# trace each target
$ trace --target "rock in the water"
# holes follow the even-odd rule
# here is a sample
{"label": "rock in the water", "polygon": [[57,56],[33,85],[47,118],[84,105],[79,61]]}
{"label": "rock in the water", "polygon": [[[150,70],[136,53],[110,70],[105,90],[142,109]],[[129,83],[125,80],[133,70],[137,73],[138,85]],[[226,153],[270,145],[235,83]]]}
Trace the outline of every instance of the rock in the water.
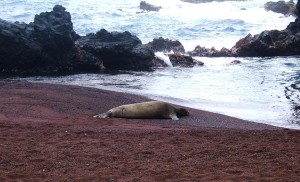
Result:
{"label": "rock in the water", "polygon": [[300,33],[294,34],[290,32],[292,31],[286,30],[281,31],[275,30],[270,31],[265,31],[260,34],[253,36],[250,34],[244,38],[238,41],[235,46],[231,50],[232,56],[245,57],[257,57],[278,56],[283,56],[300,55]]}
{"label": "rock in the water", "polygon": [[183,46],[178,40],[174,41],[173,40],[165,39],[161,37],[157,38],[159,39],[153,39],[153,41],[148,43],[148,45],[152,47],[152,49],[156,52],[171,52],[171,51],[175,52],[184,53],[185,51],[184,47]]}
{"label": "rock in the water", "polygon": [[89,34],[86,36],[79,39],[76,43],[80,48],[80,49],[90,53],[95,56],[101,59],[105,68],[112,70],[124,69],[133,70],[145,70],[150,69],[153,65],[152,61],[155,56],[153,50],[147,46],[142,44],[140,40],[135,36],[126,31],[122,33],[123,32],[109,32],[103,29],[95,34]]}
{"label": "rock in the water", "polygon": [[286,15],[295,15],[295,11],[296,7],[295,8],[295,4],[292,0],[288,2],[282,1],[274,2],[270,1],[266,3],[265,2],[264,8],[268,11],[272,11],[278,13],[280,13]]}
{"label": "rock in the water", "polygon": [[300,14],[300,1],[298,1],[296,5],[296,8],[295,13],[297,16],[296,20],[293,22],[292,22],[288,25],[287,30],[291,31],[293,34],[297,34],[300,30],[300,22],[299,18]]}
{"label": "rock in the water", "polygon": [[156,56],[153,60],[153,67],[156,68],[167,67],[170,66],[166,64],[161,58],[157,57]]}
{"label": "rock in the water", "polygon": [[66,12],[64,7],[56,5],[51,12],[41,13],[40,15],[36,15],[33,23],[28,24],[22,23],[11,23],[0,19],[0,72],[5,73],[9,73],[14,72],[19,73],[34,72],[32,73],[39,72],[45,73],[52,72],[58,72],[64,70],[68,70],[72,69],[72,60],[75,59],[76,51],[74,42],[79,36],[74,32],[72,23],[70,13]]}
{"label": "rock in the water", "polygon": [[211,49],[203,47],[202,48],[199,44],[198,46],[196,46],[194,50],[187,53],[192,56],[207,57],[226,57],[231,56],[231,54],[230,50],[226,49],[227,48],[222,48],[220,51],[215,49],[214,47],[210,48]]}
{"label": "rock in the water", "polygon": [[201,62],[194,59],[190,56],[185,55],[178,53],[173,53],[175,54],[170,54],[168,55],[170,60],[170,61],[174,67],[178,67],[176,66],[183,67],[193,67],[197,65],[203,65],[205,64]]}
{"label": "rock in the water", "polygon": [[114,32],[110,33],[105,30],[101,30],[95,34],[91,34],[84,37],[77,35],[73,29],[70,13],[65,11],[65,8],[57,4],[51,12],[46,12],[35,16],[34,22],[27,24],[18,22],[14,23],[9,22],[0,19],[0,74],[48,74],[80,72],[91,72],[100,71],[104,69],[115,69],[148,70],[154,65],[153,60],[155,56],[153,50],[147,46],[142,44],[140,40],[128,32],[120,33]]}
{"label": "rock in the water", "polygon": [[74,42],[79,36],[74,32],[70,13],[65,11],[65,8],[59,5],[56,5],[51,12],[45,12],[35,16],[33,25],[34,29],[34,35],[37,41],[43,43],[43,47],[52,53],[56,53],[56,52],[68,49],[72,49],[74,46]]}
{"label": "rock in the water", "polygon": [[278,30],[264,31],[261,33],[253,36],[250,34],[244,38],[238,41],[235,46],[231,50],[232,56],[240,57],[241,56],[257,57],[276,56],[285,56],[300,55],[300,24],[298,12],[300,11],[300,5],[299,0],[296,5],[296,11],[297,17],[295,21],[290,23],[285,30],[280,31]]}
{"label": "rock in the water", "polygon": [[239,60],[234,60],[230,63],[233,64],[240,64],[242,62]]}
{"label": "rock in the water", "polygon": [[145,1],[141,1],[140,4],[140,8],[141,10],[150,11],[158,11],[163,7],[152,5],[150,4]]}
{"label": "rock in the water", "polygon": [[296,8],[295,12],[298,17],[296,18],[295,22],[291,22],[285,30],[280,31],[278,30],[264,31],[261,33],[253,36],[249,34],[244,38],[240,39],[230,50],[223,48],[219,51],[213,48],[209,49],[199,46],[196,47],[194,51],[189,52],[189,55],[194,56],[198,56],[217,57],[222,56],[226,57],[230,56],[237,57],[257,57],[280,56],[285,56],[300,55],[300,23],[299,19],[300,5],[299,0],[296,5]]}

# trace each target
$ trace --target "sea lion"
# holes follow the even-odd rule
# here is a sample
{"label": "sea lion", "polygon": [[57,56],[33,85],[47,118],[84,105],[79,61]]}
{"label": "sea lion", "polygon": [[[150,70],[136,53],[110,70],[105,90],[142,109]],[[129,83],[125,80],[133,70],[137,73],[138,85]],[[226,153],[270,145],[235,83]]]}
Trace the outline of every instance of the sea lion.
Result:
{"label": "sea lion", "polygon": [[167,119],[178,120],[178,117],[188,116],[190,114],[189,113],[186,109],[182,108],[176,108],[169,104],[164,102],[158,101],[152,101],[148,102],[144,102],[125,105],[123,105],[113,108],[106,112],[102,114],[96,115],[93,117],[98,118],[107,118],[111,117],[122,118],[143,119]]}

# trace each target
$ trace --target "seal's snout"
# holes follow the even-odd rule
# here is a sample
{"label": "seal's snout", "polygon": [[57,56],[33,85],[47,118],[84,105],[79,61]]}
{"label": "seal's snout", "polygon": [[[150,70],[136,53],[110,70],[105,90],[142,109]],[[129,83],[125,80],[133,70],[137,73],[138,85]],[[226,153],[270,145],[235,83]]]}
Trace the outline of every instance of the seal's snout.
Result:
{"label": "seal's snout", "polygon": [[178,117],[189,116],[190,114],[187,110],[183,108],[179,108],[176,113]]}
{"label": "seal's snout", "polygon": [[96,118],[107,118],[108,117],[107,113],[102,113],[104,114],[99,114],[92,117]]}

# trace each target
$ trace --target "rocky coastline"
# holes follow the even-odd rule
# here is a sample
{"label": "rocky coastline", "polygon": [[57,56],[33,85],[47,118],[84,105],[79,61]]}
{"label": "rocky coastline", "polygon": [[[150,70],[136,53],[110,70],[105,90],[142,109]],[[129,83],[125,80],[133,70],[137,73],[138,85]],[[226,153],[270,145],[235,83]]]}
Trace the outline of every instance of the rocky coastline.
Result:
{"label": "rocky coastline", "polygon": [[284,1],[280,0],[276,2],[270,1],[269,1],[266,3],[264,5],[265,10],[270,11],[277,13],[280,13],[286,16],[291,16],[289,15],[296,16],[295,11],[296,13],[296,6],[293,0],[288,1],[290,2],[286,2]]}
{"label": "rocky coastline", "polygon": [[[131,119],[107,118],[100,121],[92,116],[117,106],[131,103],[149,101],[149,98],[131,94],[77,86],[41,83],[34,83],[18,80],[0,80],[0,172],[0,181],[261,181],[300,181],[299,172],[300,167],[299,156],[300,131],[285,129],[264,124],[247,121],[219,114],[188,108],[190,115],[178,121],[155,119]],[[154,67],[168,66],[154,55],[154,51],[161,51],[167,54],[174,65],[191,67],[201,63],[195,61],[185,50],[180,42],[162,38],[156,39],[147,44],[142,44],[139,38],[128,32],[109,32],[103,29],[85,36],[80,36],[74,32],[70,14],[63,7],[58,5],[52,11],[36,15],[34,22],[27,24],[18,22],[12,23],[0,19],[0,75],[40,74],[69,74],[79,72],[100,72],[106,70],[128,69],[133,70],[150,70]],[[197,46],[195,53],[203,51],[202,56],[221,56],[217,50]],[[297,20],[288,27],[295,37],[299,35],[299,24]],[[223,48],[223,56],[232,56],[231,50]],[[238,59],[232,64],[239,64]],[[297,85],[291,87],[298,89]]]}
{"label": "rocky coastline", "polygon": [[70,13],[61,5],[56,5],[51,12],[45,12],[35,16],[34,21],[28,24],[17,22],[13,23],[0,19],[0,75],[45,74],[69,74],[81,72],[101,72],[107,70],[134,70],[138,71],[145,70],[149,71],[157,67],[166,67],[165,62],[154,55],[157,50],[166,53],[174,66],[191,67],[204,64],[192,58],[193,56],[208,57],[255,57],[278,56],[292,56],[300,54],[300,33],[299,12],[300,5],[298,0],[296,5],[296,9],[295,13],[297,17],[295,21],[290,23],[285,30],[277,30],[265,31],[254,36],[250,34],[239,40],[231,49],[223,48],[219,51],[214,48],[206,48],[199,45],[192,51],[186,52],[183,46],[178,40],[174,41],[160,37],[147,44],[142,44],[141,40],[136,36],[127,31],[123,32],[112,32],[102,29],[95,33],[91,33],[84,36],[80,36],[74,31]]}
{"label": "rocky coastline", "polygon": [[236,43],[231,49],[223,48],[221,50],[217,50],[214,48],[206,48],[198,46],[192,51],[188,53],[193,56],[218,57],[260,57],[283,56],[293,56],[300,55],[300,22],[299,18],[300,6],[299,0],[296,5],[296,9],[295,13],[297,17],[294,22],[292,22],[288,25],[286,29],[282,30],[277,30],[263,31],[262,33],[254,35],[249,34],[245,37],[236,42]]}

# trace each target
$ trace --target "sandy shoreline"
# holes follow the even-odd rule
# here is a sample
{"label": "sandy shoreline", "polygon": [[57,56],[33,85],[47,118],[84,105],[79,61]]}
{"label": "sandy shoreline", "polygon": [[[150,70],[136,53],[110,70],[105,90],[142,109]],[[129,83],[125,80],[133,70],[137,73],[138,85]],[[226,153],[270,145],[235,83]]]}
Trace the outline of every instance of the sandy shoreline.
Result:
{"label": "sandy shoreline", "polygon": [[1,181],[27,180],[60,181],[174,181],[209,180],[219,181],[228,180],[262,180],[299,181],[300,165],[299,161],[300,147],[300,132],[242,120],[235,118],[189,108],[191,115],[178,121],[162,120],[98,119],[90,117],[119,105],[150,100],[144,97],[134,95],[83,87],[33,83],[22,81],[0,81],[0,165]]}

